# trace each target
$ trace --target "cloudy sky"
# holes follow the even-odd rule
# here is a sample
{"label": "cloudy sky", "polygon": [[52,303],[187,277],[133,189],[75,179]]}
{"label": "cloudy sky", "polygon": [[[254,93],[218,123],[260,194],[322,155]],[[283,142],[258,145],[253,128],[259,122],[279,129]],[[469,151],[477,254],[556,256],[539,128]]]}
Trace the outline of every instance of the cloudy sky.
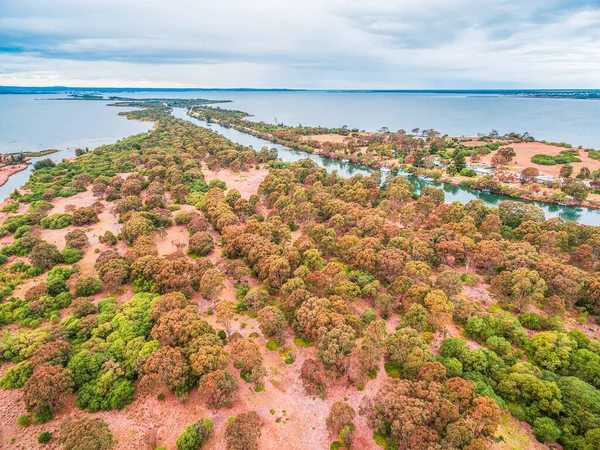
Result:
{"label": "cloudy sky", "polygon": [[600,88],[600,0],[197,0],[0,0],[0,85],[43,86],[256,87],[360,89],[488,88]]}

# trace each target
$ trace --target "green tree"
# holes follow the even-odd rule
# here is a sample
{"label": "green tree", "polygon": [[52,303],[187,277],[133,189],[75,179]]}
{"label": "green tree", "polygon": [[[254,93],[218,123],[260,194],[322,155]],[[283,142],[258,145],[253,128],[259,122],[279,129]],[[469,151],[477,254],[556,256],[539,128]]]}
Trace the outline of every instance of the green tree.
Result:
{"label": "green tree", "polygon": [[427,362],[434,360],[434,356],[425,340],[421,337],[415,329],[409,328],[400,328],[394,333],[388,336],[386,347],[389,360],[399,366],[401,371],[405,377],[414,378],[417,374],[421,366]]}
{"label": "green tree", "polygon": [[213,422],[207,418],[203,418],[197,422],[186,426],[177,440],[177,450],[199,450],[211,436],[213,432]]}

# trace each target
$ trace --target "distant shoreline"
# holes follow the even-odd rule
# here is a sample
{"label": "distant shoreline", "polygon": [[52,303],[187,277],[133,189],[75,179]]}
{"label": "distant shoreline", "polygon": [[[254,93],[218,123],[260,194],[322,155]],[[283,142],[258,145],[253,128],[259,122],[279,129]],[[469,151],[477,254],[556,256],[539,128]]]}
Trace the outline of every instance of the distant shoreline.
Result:
{"label": "distant shoreline", "polygon": [[95,92],[100,93],[155,92],[268,92],[290,92],[343,93],[358,94],[362,93],[375,94],[447,94],[485,96],[492,95],[528,98],[568,99],[600,99],[600,89],[312,89],[290,88],[200,88],[196,87],[184,88],[141,88],[129,87],[125,88],[107,87],[71,87],[63,86],[39,87],[0,86],[0,94],[52,94],[85,93]]}

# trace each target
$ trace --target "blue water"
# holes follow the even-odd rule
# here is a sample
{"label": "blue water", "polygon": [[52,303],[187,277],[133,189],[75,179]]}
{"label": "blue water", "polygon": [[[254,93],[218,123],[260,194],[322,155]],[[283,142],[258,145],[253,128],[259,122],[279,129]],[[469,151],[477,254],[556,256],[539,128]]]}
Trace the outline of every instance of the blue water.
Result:
{"label": "blue water", "polygon": [[[104,96],[114,95],[138,98],[157,97],[228,99],[234,102],[221,105],[226,108],[243,110],[254,115],[251,119],[295,125],[346,126],[373,131],[385,126],[391,129],[433,128],[451,136],[472,136],[495,129],[501,133],[526,131],[538,139],[566,142],[600,149],[600,100],[525,98],[487,94],[483,95],[441,93],[312,92],[308,91],[288,92],[274,91],[260,92],[246,91],[104,92]],[[64,94],[0,94],[0,152],[57,148],[62,151],[51,156],[55,161],[72,155],[76,147],[95,147],[99,145],[114,142],[123,137],[148,130],[152,124],[132,121],[117,115],[122,109],[107,107],[105,101],[65,101],[53,100]],[[548,217],[558,216],[588,224],[600,225],[600,212],[583,208],[566,208],[555,205],[541,204]],[[360,166],[280,148],[280,158],[290,161],[308,156],[327,169],[334,169],[344,176],[366,171]],[[490,205],[495,205],[508,198],[443,184],[447,201],[467,202],[474,198],[480,198]],[[223,128],[219,131],[237,142],[258,147],[274,145],[245,134]],[[9,182],[0,188],[0,198],[4,198],[28,179],[29,171],[23,171],[10,178]]]}
{"label": "blue water", "polygon": [[[173,112],[174,116],[191,122],[197,125],[209,128],[232,141],[258,150],[263,147],[276,148],[280,159],[287,162],[293,162],[305,158],[309,158],[329,171],[337,171],[341,177],[349,177],[358,174],[368,175],[375,170],[352,163],[300,151],[278,144],[229,128],[212,123],[210,124],[187,115],[187,110],[180,108],[175,108]],[[600,210],[580,207],[566,207],[558,205],[539,202],[533,202],[485,192],[444,183],[428,182],[412,177],[407,178],[415,187],[418,193],[423,186],[429,185],[442,188],[445,194],[445,202],[450,203],[458,201],[464,204],[472,200],[480,199],[489,207],[497,206],[504,201],[517,201],[534,204],[543,209],[547,218],[560,217],[566,221],[571,220],[590,225],[600,225]]]}
{"label": "blue water", "polygon": [[451,136],[473,136],[496,129],[502,134],[512,132],[528,132],[538,140],[570,143],[574,145],[600,149],[600,100],[529,98],[487,94],[398,93],[299,91],[286,92],[272,91],[263,92],[233,91],[196,91],[184,92],[119,93],[120,96],[143,97],[228,99],[234,101],[221,107],[242,110],[253,115],[252,120],[295,125],[338,127],[344,125],[369,131],[374,131],[384,126],[394,131],[401,129],[409,131],[415,128],[427,129],[431,128]]}
{"label": "blue water", "polygon": [[[106,106],[108,102],[102,101],[66,101],[52,100],[65,95],[0,95],[0,153],[11,153],[23,151],[37,151],[52,148],[60,151],[41,158],[31,158],[32,163],[39,159],[48,158],[59,162],[64,158],[74,156],[75,149],[88,147],[92,149],[104,144],[113,143],[122,138],[149,130],[153,125],[147,122],[133,121],[117,114],[121,109]],[[21,187],[29,178],[33,165],[12,176],[0,189],[0,201],[4,200],[14,189]]]}

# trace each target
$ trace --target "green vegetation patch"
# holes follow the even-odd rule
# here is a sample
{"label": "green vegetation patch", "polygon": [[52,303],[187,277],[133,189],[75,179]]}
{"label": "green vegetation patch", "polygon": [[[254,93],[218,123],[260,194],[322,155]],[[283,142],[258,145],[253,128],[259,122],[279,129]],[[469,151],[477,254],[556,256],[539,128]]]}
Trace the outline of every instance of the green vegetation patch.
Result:
{"label": "green vegetation patch", "polygon": [[581,159],[578,157],[576,152],[569,150],[562,150],[558,155],[538,154],[534,155],[531,159],[532,163],[543,165],[549,165],[566,164],[574,162],[581,162]]}

